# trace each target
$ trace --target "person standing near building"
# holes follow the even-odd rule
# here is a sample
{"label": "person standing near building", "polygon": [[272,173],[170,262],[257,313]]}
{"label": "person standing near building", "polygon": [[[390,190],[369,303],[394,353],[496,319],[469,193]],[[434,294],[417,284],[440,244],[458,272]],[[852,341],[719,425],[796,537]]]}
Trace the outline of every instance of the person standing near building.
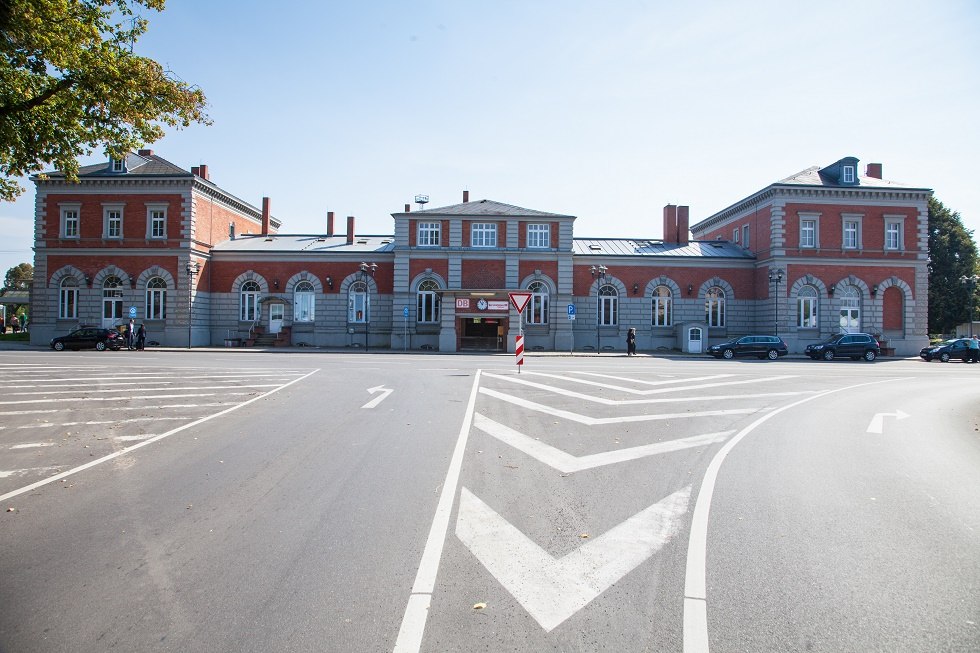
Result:
{"label": "person standing near building", "polygon": [[130,318],[128,325],[126,336],[127,346],[129,350],[134,350],[135,346],[135,333],[136,327],[134,318]]}
{"label": "person standing near building", "polygon": [[138,328],[136,335],[136,349],[141,351],[144,350],[144,347],[146,335],[145,325],[141,323]]}
{"label": "person standing near building", "polygon": [[628,330],[626,338],[627,344],[627,350],[628,356],[633,356],[636,352],[636,329],[631,327]]}
{"label": "person standing near building", "polygon": [[19,321],[16,314],[11,317],[10,323],[12,330],[14,334],[18,333],[19,329]]}

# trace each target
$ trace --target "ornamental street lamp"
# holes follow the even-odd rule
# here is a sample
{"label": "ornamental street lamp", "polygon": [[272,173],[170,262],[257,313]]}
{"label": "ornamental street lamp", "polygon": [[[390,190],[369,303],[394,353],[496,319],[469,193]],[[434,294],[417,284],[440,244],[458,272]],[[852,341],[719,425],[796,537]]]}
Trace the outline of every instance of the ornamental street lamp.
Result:
{"label": "ornamental street lamp", "polygon": [[197,262],[189,262],[186,267],[186,271],[188,276],[189,289],[188,300],[188,349],[190,349],[192,345],[192,312],[193,300],[192,302],[194,283],[194,276],[200,271],[200,264]]}
{"label": "ornamental street lamp", "polygon": [[371,315],[370,306],[370,286],[365,282],[365,278],[369,275],[373,278],[378,267],[376,263],[361,262],[359,266],[359,277],[361,281],[365,283],[365,304],[364,308],[365,314],[365,351],[367,352],[369,348],[369,341],[370,319]]}
{"label": "ornamental street lamp", "polygon": [[768,274],[769,282],[775,285],[774,302],[775,319],[774,328],[774,335],[778,335],[778,325],[779,319],[778,314],[779,294],[778,287],[784,275],[784,270],[777,268],[770,268]]}
{"label": "ornamental street lamp", "polygon": [[600,346],[600,326],[602,323],[602,298],[600,294],[601,287],[605,279],[608,268],[603,265],[594,265],[589,268],[592,276],[597,282],[597,302],[596,345],[596,351],[598,355],[601,351]]}
{"label": "ornamental street lamp", "polygon": [[969,288],[968,311],[969,333],[969,337],[973,338],[974,334],[973,329],[973,308],[975,296],[975,292],[978,281],[980,281],[980,275],[975,274],[973,275],[965,275],[960,278],[961,283]]}

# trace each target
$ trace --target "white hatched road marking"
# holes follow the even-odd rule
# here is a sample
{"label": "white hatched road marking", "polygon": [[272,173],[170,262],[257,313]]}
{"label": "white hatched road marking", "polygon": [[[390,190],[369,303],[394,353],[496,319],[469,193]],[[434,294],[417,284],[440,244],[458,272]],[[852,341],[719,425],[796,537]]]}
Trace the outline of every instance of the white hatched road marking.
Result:
{"label": "white hatched road marking", "polygon": [[[47,467],[43,467],[20,469],[14,470],[0,471],[0,478],[6,478],[18,476],[36,475],[54,470],[62,469],[61,467],[55,466],[49,466]],[[0,500],[6,498],[5,494]]]}
{"label": "white hatched road marking", "polygon": [[192,416],[149,416],[143,417],[109,420],[75,421],[71,422],[48,422],[37,424],[20,425],[8,428],[15,429],[31,429],[74,426],[99,425],[131,423],[146,421],[177,420],[191,420],[196,418]]}
{"label": "white hatched road marking", "polygon": [[[127,395],[125,398],[129,400],[142,400],[151,401],[161,399],[169,399],[203,397],[210,397],[218,395],[220,393],[213,392],[209,393],[171,394],[165,395]],[[57,398],[28,400],[0,401],[0,405],[16,405],[46,403],[60,403],[71,400],[73,397],[61,397]],[[112,401],[117,402],[122,400],[119,396],[98,397],[86,396],[79,396],[76,398],[87,402],[96,401]],[[222,392],[220,396],[232,396],[256,394],[252,392]]]}
{"label": "white hatched road marking", "polygon": [[687,510],[692,486],[688,486],[645,509],[561,558],[556,559],[465,488],[461,488],[456,530],[456,535],[489,571],[548,633],[659,550],[679,532],[681,517]]}
{"label": "white hatched road marking", "polygon": [[[230,389],[251,388],[266,388],[275,387],[281,384],[276,383],[270,383],[268,384],[239,384],[223,386],[218,386],[214,385],[202,387],[191,387],[167,388],[167,390],[193,391],[202,390],[218,390],[226,388]],[[115,388],[109,388],[103,387],[107,384],[99,384],[99,386],[90,390],[82,390],[77,388],[72,390],[63,390],[45,391],[44,395],[99,392],[115,391]],[[37,395],[37,392],[4,392],[3,396]],[[142,397],[151,398],[155,396],[166,396],[164,395],[125,395],[126,398],[138,398]],[[150,392],[163,389],[161,388],[147,388],[143,383],[136,384]],[[17,386],[18,388],[29,387],[31,386]],[[177,396],[191,396],[189,395],[174,395]]]}
{"label": "white hatched road marking", "polygon": [[[593,376],[631,382],[648,386],[663,386],[733,377],[735,374],[726,374],[681,378],[672,378],[668,380],[654,381],[648,381],[615,376],[581,372],[577,374],[587,374]],[[527,374],[574,382],[580,384],[608,388],[632,394],[644,395],[656,391],[646,390],[639,390],[634,388],[609,384],[576,377],[532,371]]]}
{"label": "white hatched road marking", "polygon": [[594,425],[678,419],[728,415],[749,414],[769,410],[769,408],[745,408],[676,413],[650,414],[595,418],[564,410],[558,409],[486,388],[480,388],[479,392],[528,409],[566,419],[590,426]]}
{"label": "white hatched road marking", "polygon": [[575,456],[490,419],[477,412],[472,423],[475,427],[518,450],[559,471],[568,474],[597,467],[685,449],[703,446],[723,441],[735,431],[730,430],[687,437],[675,440],[582,456]]}
{"label": "white hatched road marking", "polygon": [[12,450],[16,450],[34,448],[39,448],[53,446],[57,443],[51,442],[40,442],[38,443],[29,443],[14,445],[9,448]]}

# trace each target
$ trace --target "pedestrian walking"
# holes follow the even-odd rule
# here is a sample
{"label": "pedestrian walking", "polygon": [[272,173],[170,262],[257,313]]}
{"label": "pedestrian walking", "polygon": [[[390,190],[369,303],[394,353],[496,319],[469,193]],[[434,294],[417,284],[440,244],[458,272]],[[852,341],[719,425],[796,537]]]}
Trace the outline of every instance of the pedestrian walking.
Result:
{"label": "pedestrian walking", "polygon": [[16,314],[12,316],[10,321],[11,327],[14,334],[18,333],[19,329],[19,321]]}
{"label": "pedestrian walking", "polygon": [[626,338],[627,346],[627,350],[628,356],[633,356],[636,352],[636,329],[631,327],[628,330]]}
{"label": "pedestrian walking", "polygon": [[146,335],[145,325],[141,323],[138,328],[136,335],[136,349],[140,351],[144,350]]}
{"label": "pedestrian walking", "polygon": [[130,318],[127,329],[126,336],[127,346],[129,350],[135,350],[135,333],[136,327],[134,318]]}

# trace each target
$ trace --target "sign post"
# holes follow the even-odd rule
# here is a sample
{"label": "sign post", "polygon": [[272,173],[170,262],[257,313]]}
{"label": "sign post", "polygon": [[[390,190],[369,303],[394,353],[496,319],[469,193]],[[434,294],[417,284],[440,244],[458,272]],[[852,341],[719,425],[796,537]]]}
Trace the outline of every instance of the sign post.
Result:
{"label": "sign post", "polygon": [[409,307],[405,306],[403,309],[404,327],[403,339],[404,351],[407,351],[408,338],[407,333],[407,322],[409,315]]}
{"label": "sign post", "polygon": [[[573,304],[568,304],[567,307],[568,320],[571,322],[574,322],[576,318],[576,306]],[[572,334],[570,346],[570,354],[574,354],[574,329],[572,329]]]}
{"label": "sign post", "polygon": [[515,350],[516,362],[519,374],[523,363],[524,345],[523,324],[522,315],[524,311],[531,299],[533,293],[527,292],[511,292],[509,295],[510,301],[518,312],[519,326],[519,333],[516,337]]}

